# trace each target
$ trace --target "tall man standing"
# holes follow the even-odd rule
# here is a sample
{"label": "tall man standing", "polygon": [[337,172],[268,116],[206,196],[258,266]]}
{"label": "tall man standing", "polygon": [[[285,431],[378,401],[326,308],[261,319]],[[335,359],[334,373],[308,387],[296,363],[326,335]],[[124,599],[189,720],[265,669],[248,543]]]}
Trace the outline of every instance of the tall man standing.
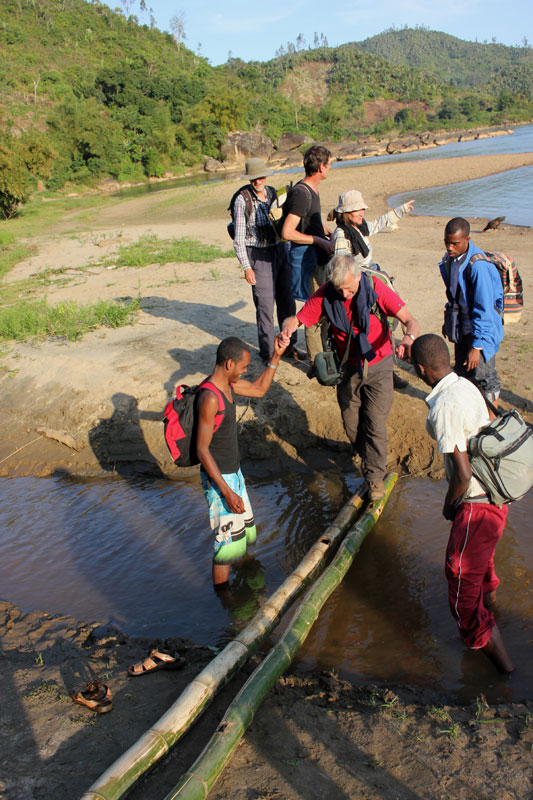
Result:
{"label": "tall man standing", "polygon": [[[442,333],[455,347],[455,373],[472,381],[489,402],[496,403],[501,388],[495,365],[495,357],[504,334],[502,321],[503,305],[503,289],[497,268],[485,259],[485,254],[470,240],[470,224],[463,218],[453,218],[446,225],[444,239],[447,254],[439,265],[446,288],[448,302],[445,309],[445,319]],[[481,258],[472,258],[480,254]]]}
{"label": "tall man standing", "polygon": [[[328,238],[322,222],[319,189],[321,182],[327,178],[332,161],[331,151],[322,146],[316,145],[309,148],[304,155],[305,178],[294,186],[289,192],[284,205],[284,221],[282,229],[282,238],[292,243],[289,255],[292,278],[292,293],[295,300],[306,301],[314,290],[325,281],[320,277],[321,267],[325,267],[333,250],[332,244]],[[306,329],[306,340],[308,355],[312,364],[316,354],[323,350],[320,325],[316,325],[311,329]],[[316,285],[312,286],[313,274]]]}
{"label": "tall man standing", "polygon": [[411,360],[418,375],[432,390],[425,400],[429,408],[426,426],[444,457],[448,487],[442,512],[445,519],[453,522],[446,551],[445,572],[448,583],[448,594],[450,610],[458,625],[461,638],[469,648],[482,650],[501,672],[510,673],[514,668],[508,655],[491,609],[496,601],[496,591],[499,581],[494,568],[494,551],[506,525],[507,505],[500,507],[491,503],[482,484],[473,476],[468,456],[468,440],[489,422],[488,412],[482,396],[473,383],[459,376],[451,369],[448,349],[444,339],[433,334],[426,334],[417,339],[411,349]]}

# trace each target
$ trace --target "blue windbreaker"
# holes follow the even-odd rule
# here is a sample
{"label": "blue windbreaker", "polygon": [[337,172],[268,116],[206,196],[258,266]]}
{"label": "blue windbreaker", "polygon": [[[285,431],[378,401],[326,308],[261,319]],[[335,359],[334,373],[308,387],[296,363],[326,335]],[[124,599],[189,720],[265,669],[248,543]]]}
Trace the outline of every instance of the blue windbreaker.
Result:
{"label": "blue windbreaker", "polygon": [[[503,309],[503,290],[501,280],[497,269],[492,263],[479,259],[470,266],[471,280],[467,283],[465,271],[474,253],[485,253],[470,241],[465,259],[460,267],[458,281],[467,304],[473,332],[473,346],[482,349],[484,357],[487,361],[495,355],[504,336],[502,317]],[[446,254],[439,266],[445,285],[449,290],[449,270],[446,263]]]}

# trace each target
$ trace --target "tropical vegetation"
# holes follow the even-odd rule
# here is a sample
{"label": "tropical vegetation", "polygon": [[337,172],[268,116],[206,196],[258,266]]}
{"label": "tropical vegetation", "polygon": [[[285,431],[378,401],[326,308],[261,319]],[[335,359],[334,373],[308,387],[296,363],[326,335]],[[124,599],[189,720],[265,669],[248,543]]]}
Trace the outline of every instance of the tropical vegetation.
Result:
{"label": "tropical vegetation", "polygon": [[[281,134],[294,130],[320,140],[354,139],[364,134],[389,135],[415,130],[499,124],[531,118],[532,52],[527,42],[512,49],[495,43],[470,43],[424,29],[391,31],[363,42],[330,48],[322,34],[307,48],[302,36],[278,50],[276,57],[267,62],[245,62],[229,56],[225,65],[212,67],[207,59],[185,47],[183,18],[173,17],[172,33],[160,32],[144,1],[123,0],[124,10],[110,8],[97,0],[0,0],[0,220],[13,216],[34,190],[55,191],[73,184],[94,184],[106,177],[129,182],[183,172],[209,156],[220,157],[228,131],[260,129],[275,141]],[[395,113],[371,114],[372,105],[384,100],[396,102]]]}

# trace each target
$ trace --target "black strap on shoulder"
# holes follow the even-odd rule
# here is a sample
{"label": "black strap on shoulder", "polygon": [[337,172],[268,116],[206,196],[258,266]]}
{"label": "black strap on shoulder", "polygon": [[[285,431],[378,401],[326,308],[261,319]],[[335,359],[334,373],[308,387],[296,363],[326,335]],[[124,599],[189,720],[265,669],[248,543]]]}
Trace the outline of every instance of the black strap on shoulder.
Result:
{"label": "black strap on shoulder", "polygon": [[309,203],[309,207],[306,209],[306,213],[308,212],[313,199],[313,190],[304,181],[304,179],[303,179],[297,183],[293,188],[297,188],[295,187],[300,185],[305,186],[309,193],[308,198]]}
{"label": "black strap on shoulder", "polygon": [[246,184],[238,189],[232,196],[227,211],[229,209],[232,220],[234,220],[234,208],[237,198],[242,195],[245,201],[245,209],[246,219],[248,220],[251,212],[253,201],[251,191],[249,184]]}

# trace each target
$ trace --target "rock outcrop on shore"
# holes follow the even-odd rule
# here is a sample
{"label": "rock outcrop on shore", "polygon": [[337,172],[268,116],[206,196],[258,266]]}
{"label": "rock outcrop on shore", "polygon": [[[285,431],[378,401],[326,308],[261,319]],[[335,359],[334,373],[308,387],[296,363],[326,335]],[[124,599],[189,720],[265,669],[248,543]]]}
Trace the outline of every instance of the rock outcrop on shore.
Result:
{"label": "rock outcrop on shore", "polygon": [[[302,149],[315,143],[310,137],[295,133],[285,133],[274,145],[270,139],[259,132],[234,131],[229,133],[222,149],[223,161],[209,158],[204,162],[204,170],[208,172],[228,171],[236,169],[251,157],[261,157],[268,161],[270,166],[288,168],[301,165]],[[454,142],[468,141],[495,136],[505,135],[514,132],[508,128],[491,128],[492,129],[442,131],[408,134],[391,139],[362,136],[354,140],[344,140],[340,142],[319,142],[330,149],[336,160],[351,160],[374,156],[388,155],[419,150]]]}

